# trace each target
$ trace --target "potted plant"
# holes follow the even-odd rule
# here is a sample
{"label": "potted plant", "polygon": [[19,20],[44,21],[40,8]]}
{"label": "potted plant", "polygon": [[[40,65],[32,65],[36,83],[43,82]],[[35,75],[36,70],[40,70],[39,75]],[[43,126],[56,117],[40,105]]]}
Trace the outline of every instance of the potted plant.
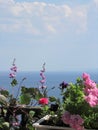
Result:
{"label": "potted plant", "polygon": [[[23,81],[27,79],[25,78],[23,78],[19,83],[17,79],[16,80],[17,71],[17,67],[15,63],[15,59],[14,58],[12,65],[12,66],[10,70],[9,78],[11,79],[11,88],[12,90],[11,92],[7,90],[8,89],[0,88],[0,130],[12,130],[10,129],[17,130],[33,130],[32,123],[33,123],[38,119],[40,118],[40,114],[42,110],[42,107],[48,104],[47,91],[47,87],[45,87],[45,74],[44,76],[45,70],[45,63],[44,63],[40,72],[41,79],[40,82],[41,85],[35,88],[36,87],[27,87],[22,85]],[[14,87],[17,87],[17,93],[15,96],[12,92]]]}
{"label": "potted plant", "polygon": [[62,82],[60,85],[61,95],[60,93],[59,99],[54,97],[49,97],[49,100],[51,105],[45,106],[43,109],[42,115],[46,117],[44,117],[42,118],[35,123],[34,122],[33,126],[35,129],[36,130],[72,130],[84,130],[88,129],[93,130],[97,130],[98,128],[98,85],[91,79],[89,74],[85,73],[83,73],[82,77],[77,78],[76,83],[70,83]]}

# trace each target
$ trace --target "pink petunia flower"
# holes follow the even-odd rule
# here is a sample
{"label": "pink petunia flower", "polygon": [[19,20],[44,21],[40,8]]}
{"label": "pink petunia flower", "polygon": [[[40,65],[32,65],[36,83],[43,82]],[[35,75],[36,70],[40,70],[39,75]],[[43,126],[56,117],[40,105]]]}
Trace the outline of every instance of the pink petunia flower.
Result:
{"label": "pink petunia flower", "polygon": [[69,124],[70,123],[70,119],[71,115],[67,110],[62,116],[61,120],[62,118],[62,120],[65,124]]}
{"label": "pink petunia flower", "polygon": [[93,88],[96,87],[96,83],[94,82],[90,79],[86,79],[84,82],[84,85],[89,88]]}
{"label": "pink petunia flower", "polygon": [[70,124],[69,125],[73,128],[77,130],[83,130],[84,129],[83,126],[84,121],[81,117],[80,115],[71,115],[70,120]]}
{"label": "pink petunia flower", "polygon": [[97,105],[98,103],[98,97],[94,95],[90,94],[87,96],[85,96],[85,101],[86,99],[87,103],[89,103],[90,106],[93,107]]}

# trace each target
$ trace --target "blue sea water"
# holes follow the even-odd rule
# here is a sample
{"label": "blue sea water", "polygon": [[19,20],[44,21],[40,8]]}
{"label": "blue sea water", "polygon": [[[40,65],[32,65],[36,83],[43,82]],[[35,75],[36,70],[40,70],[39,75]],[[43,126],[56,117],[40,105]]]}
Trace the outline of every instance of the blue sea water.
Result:
{"label": "blue sea water", "polygon": [[[59,91],[58,88],[60,83],[64,81],[68,83],[70,82],[74,82],[75,83],[77,77],[81,77],[83,72],[76,71],[78,72],[45,72],[46,81],[45,86],[47,86],[47,87],[49,91],[49,95],[59,96],[57,95],[59,95]],[[16,78],[18,81],[19,84],[23,78],[26,78],[22,84],[23,86],[30,87],[39,87],[41,85],[40,82],[41,78],[39,72],[18,72]],[[4,88],[9,90],[11,94],[12,92],[15,96],[17,93],[17,92],[19,85],[14,88],[11,87],[10,82],[11,84],[11,79],[9,77],[9,72],[0,72],[0,88]],[[95,71],[90,72],[90,71],[86,73],[90,74],[92,80],[94,80],[97,84],[98,82],[98,73]],[[57,88],[53,90],[50,89],[53,87]]]}

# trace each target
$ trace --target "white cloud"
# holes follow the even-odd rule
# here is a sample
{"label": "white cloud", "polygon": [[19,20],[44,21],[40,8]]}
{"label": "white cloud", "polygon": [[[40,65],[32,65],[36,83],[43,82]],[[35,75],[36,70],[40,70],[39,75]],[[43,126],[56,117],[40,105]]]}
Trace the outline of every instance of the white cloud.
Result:
{"label": "white cloud", "polygon": [[[0,30],[3,31],[14,32],[23,31],[37,35],[43,34],[47,34],[48,32],[53,33],[58,33],[70,30],[73,24],[74,29],[75,33],[77,30],[81,32],[86,30],[87,18],[86,7],[77,7],[73,8],[67,5],[63,5],[47,4],[43,2],[20,2],[16,2],[13,0],[0,0],[0,9],[2,13],[0,13],[1,16],[0,21],[0,25],[1,29]],[[3,18],[3,22],[2,24],[2,20]]]}
{"label": "white cloud", "polygon": [[74,25],[78,27],[79,28],[76,28],[77,33],[78,32],[85,31],[87,30],[87,8],[88,7],[82,6],[75,8],[72,14],[71,21]]}
{"label": "white cloud", "polygon": [[0,4],[8,4],[6,5],[10,4],[13,4],[14,2],[14,0],[0,0]]}
{"label": "white cloud", "polygon": [[46,27],[46,28],[49,32],[56,33],[56,29],[51,25],[47,24]]}
{"label": "white cloud", "polygon": [[72,10],[69,6],[65,5],[63,5],[62,8],[65,15],[65,17],[67,17],[71,15],[72,14]]}
{"label": "white cloud", "polygon": [[13,4],[15,5],[11,7],[11,11],[13,15],[17,17],[17,16],[21,16],[21,13],[24,12],[24,8],[20,5],[22,4],[16,3],[18,4]]}
{"label": "white cloud", "polygon": [[94,0],[94,2],[96,6],[97,8],[98,6],[98,0]]}
{"label": "white cloud", "polygon": [[98,0],[94,0],[94,1],[98,6]]}

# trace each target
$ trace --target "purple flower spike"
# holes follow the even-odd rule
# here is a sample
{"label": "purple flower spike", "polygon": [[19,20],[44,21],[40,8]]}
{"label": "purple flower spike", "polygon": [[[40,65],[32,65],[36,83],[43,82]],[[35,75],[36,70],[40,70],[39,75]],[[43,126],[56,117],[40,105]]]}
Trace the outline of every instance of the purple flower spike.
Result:
{"label": "purple flower spike", "polygon": [[45,83],[45,80],[41,80],[40,83],[43,84]]}
{"label": "purple flower spike", "polygon": [[13,79],[14,78],[16,77],[17,70],[17,66],[15,64],[15,60],[17,59],[14,59],[12,65],[11,69],[10,67],[11,73],[10,72],[9,77]]}
{"label": "purple flower spike", "polygon": [[46,80],[46,78],[44,74],[45,72],[45,62],[42,67],[42,70],[40,71],[41,81],[40,79],[41,87],[39,87],[43,89],[45,87],[43,87]]}
{"label": "purple flower spike", "polygon": [[15,73],[10,73],[9,76],[11,78],[15,78],[16,77]]}
{"label": "purple flower spike", "polygon": [[11,71],[17,72],[17,67],[15,66],[14,65],[11,69]]}

